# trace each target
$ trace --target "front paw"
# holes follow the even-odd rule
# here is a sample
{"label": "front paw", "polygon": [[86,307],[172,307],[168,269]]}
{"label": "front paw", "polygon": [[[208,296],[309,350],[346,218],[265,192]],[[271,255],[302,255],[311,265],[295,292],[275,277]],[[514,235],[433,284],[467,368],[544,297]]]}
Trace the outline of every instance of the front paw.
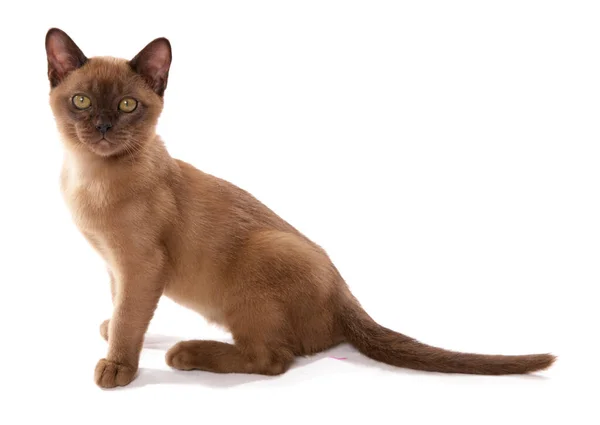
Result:
{"label": "front paw", "polygon": [[110,320],[108,319],[107,318],[100,326],[100,333],[103,339],[105,339],[107,342],[108,340],[108,329]]}
{"label": "front paw", "polygon": [[119,386],[126,386],[133,380],[138,369],[136,368],[110,361],[106,359],[100,359],[96,366],[95,373],[95,381],[97,385],[103,388],[113,388]]}

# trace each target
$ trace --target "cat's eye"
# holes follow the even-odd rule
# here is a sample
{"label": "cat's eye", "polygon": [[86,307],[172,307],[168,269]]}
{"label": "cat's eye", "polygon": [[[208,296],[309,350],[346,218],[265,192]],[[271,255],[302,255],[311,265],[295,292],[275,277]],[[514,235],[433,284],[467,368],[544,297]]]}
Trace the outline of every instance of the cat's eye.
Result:
{"label": "cat's eye", "polygon": [[88,97],[84,95],[78,95],[80,94],[73,96],[72,101],[73,105],[78,109],[83,110],[89,108],[91,105],[91,99]]}
{"label": "cat's eye", "polygon": [[133,112],[137,107],[138,103],[135,99],[131,98],[125,98],[120,101],[119,106],[119,110],[120,110],[127,113]]}

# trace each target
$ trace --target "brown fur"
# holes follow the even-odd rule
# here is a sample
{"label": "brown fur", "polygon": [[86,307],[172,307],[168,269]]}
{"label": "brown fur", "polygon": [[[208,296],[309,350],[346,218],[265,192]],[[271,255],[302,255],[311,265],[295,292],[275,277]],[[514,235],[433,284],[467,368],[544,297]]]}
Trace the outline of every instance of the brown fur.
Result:
{"label": "brown fur", "polygon": [[[86,58],[67,35],[55,29],[49,31],[46,42],[51,85],[50,102],[66,149],[61,184],[65,200],[80,231],[105,260],[109,270],[114,308],[112,318],[101,325],[101,335],[110,342],[107,355],[96,367],[95,382],[105,388],[128,384],[135,377],[144,336],[160,296],[165,295],[231,331],[236,345],[213,341],[188,341],[178,343],[167,352],[166,361],[172,367],[183,370],[196,369],[225,373],[255,373],[273,375],[287,371],[296,356],[316,353],[346,341],[356,346],[365,355],[392,365],[429,371],[482,374],[503,374],[526,373],[550,367],[554,360],[553,355],[503,356],[456,353],[432,347],[378,325],[363,310],[324,251],[247,192],[223,180],[207,174],[186,163],[172,158],[154,130],[161,111],[171,57],[170,44],[164,39],[155,40],[131,61],[112,58]],[[139,109],[128,115],[118,111],[116,105],[124,95],[139,100]],[[92,98],[92,107],[84,112],[75,109],[70,99],[80,92]],[[96,123],[109,122],[113,125],[102,141]]]}

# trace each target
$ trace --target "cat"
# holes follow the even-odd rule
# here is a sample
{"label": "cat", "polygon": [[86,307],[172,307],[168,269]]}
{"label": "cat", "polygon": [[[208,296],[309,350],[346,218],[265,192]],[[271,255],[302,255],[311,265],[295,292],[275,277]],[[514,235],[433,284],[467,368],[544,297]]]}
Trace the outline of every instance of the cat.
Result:
{"label": "cat", "polygon": [[135,378],[145,334],[160,297],[164,295],[231,331],[235,344],[204,340],[178,342],[166,354],[166,363],[174,369],[228,373],[281,374],[290,368],[296,356],[312,355],[347,341],[368,357],[395,366],[426,371],[490,375],[523,374],[549,368],[556,358],[550,354],[516,355],[507,356],[460,353],[433,347],[381,326],[364,311],[325,251],[247,192],[171,156],[155,131],[163,106],[172,57],[170,41],[162,37],[151,42],[131,60],[103,57],[88,58],[64,31],[52,27],[45,38],[50,86],[50,103],[64,147],[64,161],[60,179],[62,195],[80,232],[107,263],[113,306],[112,317],[100,325],[100,333],[108,342],[108,354],[96,364],[95,383],[104,388],[125,386]]}

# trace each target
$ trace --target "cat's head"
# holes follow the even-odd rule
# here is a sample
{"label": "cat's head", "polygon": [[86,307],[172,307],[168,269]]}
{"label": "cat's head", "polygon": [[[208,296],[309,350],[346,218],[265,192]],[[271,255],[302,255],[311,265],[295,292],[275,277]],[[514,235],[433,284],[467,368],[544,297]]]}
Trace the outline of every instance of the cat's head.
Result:
{"label": "cat's head", "polygon": [[60,131],[66,144],[75,149],[84,149],[105,158],[134,152],[153,139],[156,125],[163,106],[163,95],[166,88],[171,59],[171,49],[169,41],[164,38],[155,39],[143,49],[131,60],[103,57],[87,58],[69,36],[61,30],[54,28],[48,31],[46,38],[46,48],[48,63],[48,77],[51,85],[50,103]]}

